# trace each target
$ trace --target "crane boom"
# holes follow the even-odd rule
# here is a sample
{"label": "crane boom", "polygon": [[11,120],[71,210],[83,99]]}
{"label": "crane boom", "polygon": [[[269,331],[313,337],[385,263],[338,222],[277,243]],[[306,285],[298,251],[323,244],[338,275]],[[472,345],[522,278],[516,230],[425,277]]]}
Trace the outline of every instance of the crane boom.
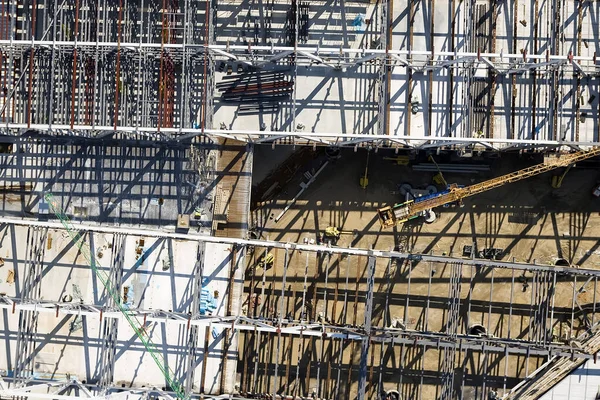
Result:
{"label": "crane boom", "polygon": [[514,172],[476,184],[460,188],[455,185],[451,185],[448,191],[432,197],[428,197],[421,201],[417,200],[399,204],[393,207],[385,207],[378,210],[379,218],[382,227],[390,227],[418,216],[423,212],[440,206],[461,200],[467,197],[475,195],[501,186],[508,183],[512,183],[521,180],[558,168],[568,166],[572,164],[595,156],[600,154],[600,147],[596,147],[590,150],[569,154]]}
{"label": "crane boom", "polygon": [[169,367],[161,353],[160,349],[152,342],[146,331],[142,322],[124,305],[120,294],[116,289],[105,272],[99,269],[100,264],[94,255],[91,254],[89,246],[84,240],[80,232],[72,223],[68,217],[63,211],[51,193],[46,193],[44,197],[51,209],[65,228],[69,236],[77,246],[91,268],[106,290],[109,296],[113,299],[116,306],[134,331],[164,376],[167,382],[178,398],[183,400],[187,398],[186,394],[182,386],[174,377],[174,373]]}

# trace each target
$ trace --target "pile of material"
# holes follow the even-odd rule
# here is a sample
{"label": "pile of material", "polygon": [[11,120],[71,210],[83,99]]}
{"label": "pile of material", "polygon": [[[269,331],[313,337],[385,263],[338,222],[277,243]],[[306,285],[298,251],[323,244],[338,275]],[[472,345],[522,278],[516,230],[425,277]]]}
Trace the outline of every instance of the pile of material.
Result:
{"label": "pile of material", "polygon": [[207,315],[205,314],[211,315],[216,310],[217,306],[217,300],[210,292],[207,288],[202,288],[200,296],[200,302],[199,311],[201,315]]}
{"label": "pile of material", "polygon": [[437,165],[434,163],[420,163],[412,166],[413,171],[428,172],[438,172],[440,171],[449,173],[466,174],[477,174],[483,172],[487,172],[490,170],[490,166],[485,164],[481,164],[449,163],[448,164],[438,163]]}
{"label": "pile of material", "polygon": [[252,72],[234,76],[224,76],[223,81],[216,84],[218,91],[222,93],[221,98],[223,102],[235,102],[240,103],[239,114],[244,115],[269,112],[277,112],[281,102],[288,101],[293,91],[294,82],[282,72],[277,71],[273,72]]}

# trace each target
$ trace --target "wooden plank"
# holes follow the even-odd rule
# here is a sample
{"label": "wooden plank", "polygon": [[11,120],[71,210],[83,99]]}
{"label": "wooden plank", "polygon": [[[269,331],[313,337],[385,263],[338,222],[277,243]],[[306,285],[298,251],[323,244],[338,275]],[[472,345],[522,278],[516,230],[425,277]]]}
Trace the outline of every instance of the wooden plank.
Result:
{"label": "wooden plank", "polygon": [[237,141],[225,140],[219,154],[217,166],[217,173],[218,178],[217,190],[221,195],[218,200],[219,204],[215,204],[215,210],[226,210],[226,221],[217,221],[213,224],[214,234],[219,237],[245,238],[248,230],[249,220],[252,162],[252,150],[248,151],[246,146]]}

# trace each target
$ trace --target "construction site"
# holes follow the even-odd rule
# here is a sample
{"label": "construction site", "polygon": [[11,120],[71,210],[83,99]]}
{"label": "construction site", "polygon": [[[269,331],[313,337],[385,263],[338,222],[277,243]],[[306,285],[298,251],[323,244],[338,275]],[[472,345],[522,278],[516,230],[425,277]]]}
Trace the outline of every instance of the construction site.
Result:
{"label": "construction site", "polygon": [[600,18],[600,1],[390,0],[0,0],[0,399],[202,399],[535,400],[600,400],[600,287]]}

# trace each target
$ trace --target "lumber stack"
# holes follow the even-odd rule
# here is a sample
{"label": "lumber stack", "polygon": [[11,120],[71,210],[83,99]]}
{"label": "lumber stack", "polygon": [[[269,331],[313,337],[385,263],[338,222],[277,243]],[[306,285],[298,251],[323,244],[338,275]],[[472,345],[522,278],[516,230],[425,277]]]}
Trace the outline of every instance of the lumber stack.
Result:
{"label": "lumber stack", "polygon": [[284,72],[275,71],[273,72],[251,72],[233,76],[228,75],[223,78],[223,81],[216,84],[218,90],[221,94],[222,101],[230,103],[239,103],[239,114],[273,113],[278,111],[281,103],[289,100],[293,91],[294,81]]}

